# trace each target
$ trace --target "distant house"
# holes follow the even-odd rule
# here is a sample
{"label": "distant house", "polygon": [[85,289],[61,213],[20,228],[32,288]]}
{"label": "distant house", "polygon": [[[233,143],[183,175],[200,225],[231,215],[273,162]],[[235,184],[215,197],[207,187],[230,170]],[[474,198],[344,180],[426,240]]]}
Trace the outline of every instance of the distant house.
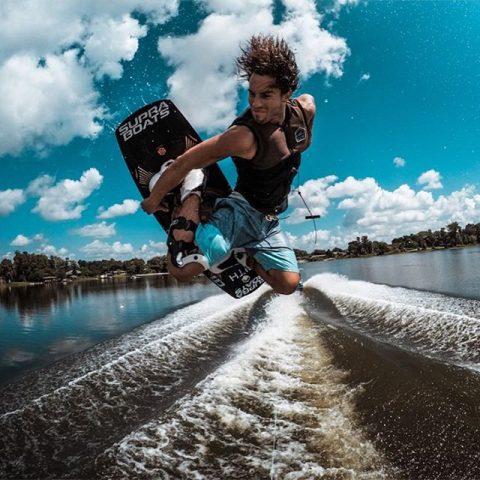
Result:
{"label": "distant house", "polygon": [[65,273],[65,277],[68,279],[73,279],[71,280],[77,279],[81,272],[80,270],[69,270]]}
{"label": "distant house", "polygon": [[310,260],[313,261],[318,261],[323,260],[327,258],[327,255],[325,254],[319,254],[317,255],[311,255]]}
{"label": "distant house", "polygon": [[54,283],[59,281],[58,277],[54,276],[44,276],[43,279],[43,283],[47,284],[50,283]]}

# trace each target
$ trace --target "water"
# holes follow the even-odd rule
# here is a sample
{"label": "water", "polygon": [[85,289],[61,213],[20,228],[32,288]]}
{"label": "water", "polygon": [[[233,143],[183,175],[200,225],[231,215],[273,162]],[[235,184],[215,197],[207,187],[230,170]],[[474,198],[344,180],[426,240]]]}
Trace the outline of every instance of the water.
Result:
{"label": "water", "polygon": [[[237,302],[207,283],[163,288],[152,278],[144,283],[90,287],[62,302],[49,300],[34,308],[35,302],[1,300],[9,322],[20,331],[9,336],[10,348],[30,330],[51,338],[61,322],[70,322],[64,331],[88,338],[94,345],[51,358],[39,369],[28,368],[0,389],[1,458],[0,478],[11,478],[288,479],[480,479],[479,351],[480,339],[480,297],[478,287],[479,247],[426,253],[304,264],[305,294],[275,297],[267,287]],[[28,330],[21,318],[30,303]],[[49,322],[42,320],[49,303]]]}
{"label": "water", "polygon": [[196,282],[195,288],[183,288],[169,276],[137,278],[133,281],[126,278],[78,283],[0,289],[0,384],[13,380],[27,371],[47,365],[70,354],[82,351],[100,342],[113,338],[138,326],[159,318],[169,312],[199,300],[210,294],[216,293],[215,287],[206,282]]}

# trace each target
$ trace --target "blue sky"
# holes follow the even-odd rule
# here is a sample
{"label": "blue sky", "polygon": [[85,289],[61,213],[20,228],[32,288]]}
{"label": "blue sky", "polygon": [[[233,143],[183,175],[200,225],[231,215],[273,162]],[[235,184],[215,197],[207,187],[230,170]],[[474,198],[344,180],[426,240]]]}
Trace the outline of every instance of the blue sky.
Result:
{"label": "blue sky", "polygon": [[[164,97],[172,98],[204,138],[225,128],[246,105],[245,87],[236,78],[232,65],[240,43],[256,32],[282,35],[293,46],[303,75],[299,93],[308,92],[316,96],[317,110],[313,144],[304,156],[299,178],[295,181],[313,212],[321,214],[316,246],[311,222],[304,221],[305,209],[294,191],[282,224],[293,246],[309,250],[338,246],[345,248],[348,241],[362,235],[381,240],[429,228],[436,229],[456,220],[461,224],[480,222],[480,108],[480,58],[480,8],[476,0],[464,1],[259,0],[231,1],[124,0],[120,2],[41,2],[37,0],[3,1],[0,22],[0,120],[2,127],[0,134],[0,257],[11,257],[16,250],[65,256],[78,259],[150,257],[165,253],[165,236],[153,218],[139,210],[139,197],[116,146],[113,129],[127,115],[145,103]],[[220,164],[232,184],[236,176],[230,159]]]}

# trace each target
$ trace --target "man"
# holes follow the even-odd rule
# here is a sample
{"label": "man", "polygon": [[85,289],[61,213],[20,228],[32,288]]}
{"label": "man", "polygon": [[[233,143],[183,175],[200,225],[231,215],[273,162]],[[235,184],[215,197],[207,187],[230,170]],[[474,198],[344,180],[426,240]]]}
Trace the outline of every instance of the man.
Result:
{"label": "man", "polygon": [[[176,240],[190,241],[194,240],[211,266],[227,255],[232,248],[245,247],[250,256],[256,271],[277,293],[289,294],[294,292],[300,280],[299,271],[294,252],[288,247],[280,230],[277,215],[285,210],[292,181],[300,165],[300,154],[310,145],[312,124],[315,112],[315,104],[312,95],[304,94],[291,101],[291,96],[298,84],[298,70],[293,53],[284,40],[268,36],[253,36],[236,62],[242,77],[249,80],[249,108],[224,132],[208,139],[188,150],[177,158],[163,173],[151,191],[151,195],[142,202],[142,207],[149,215],[157,210],[164,196],[183,181],[192,172],[231,156],[237,169],[238,179],[233,193],[227,198],[218,200],[213,214],[207,223],[192,227],[198,224],[200,199],[196,193],[182,195],[183,202],[179,215],[187,220],[185,229],[170,232]],[[178,279],[187,281],[204,270],[204,266],[194,262],[180,268],[175,266],[170,255],[167,260],[170,273]]]}

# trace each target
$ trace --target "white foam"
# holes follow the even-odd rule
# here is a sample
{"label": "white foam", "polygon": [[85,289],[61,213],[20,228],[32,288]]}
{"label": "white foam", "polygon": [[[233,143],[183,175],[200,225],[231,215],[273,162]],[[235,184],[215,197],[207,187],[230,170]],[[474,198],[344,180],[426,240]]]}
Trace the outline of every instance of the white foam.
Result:
{"label": "white foam", "polygon": [[463,366],[470,365],[473,369],[480,361],[480,353],[477,348],[480,341],[480,302],[476,300],[452,297],[440,294],[351,280],[343,276],[331,273],[316,275],[307,282],[306,286],[318,289],[328,296],[349,323],[384,341],[416,350],[430,356],[442,358]]}
{"label": "white foam", "polygon": [[107,476],[158,478],[171,474],[188,478],[235,478],[248,473],[249,478],[307,478],[341,471],[359,475],[374,471],[377,478],[385,478],[379,455],[365,438],[353,419],[352,406],[349,400],[354,393],[342,383],[343,373],[331,366],[331,358],[322,343],[316,326],[307,318],[301,305],[301,296],[296,294],[288,297],[275,297],[265,309],[265,318],[254,335],[237,347],[233,357],[199,384],[193,393],[178,401],[167,414],[132,433],[106,452],[98,461],[99,468]]}
{"label": "white foam", "polygon": [[[48,460],[43,453],[46,443],[53,454],[68,465],[75,460],[64,453],[76,442],[87,446],[91,439],[107,432],[122,418],[134,419],[140,406],[145,409],[147,399],[151,403],[154,398],[164,398],[169,392],[181,387],[195,364],[214,355],[224,338],[227,342],[235,333],[242,332],[249,318],[245,313],[262,293],[262,290],[234,303],[226,294],[208,299],[171,314],[157,323],[148,326],[124,338],[123,343],[115,345],[101,356],[103,363],[70,380],[65,384],[28,402],[20,408],[1,415],[2,437],[0,444],[5,462],[18,457],[22,438],[28,439],[30,446],[27,450],[31,462],[36,462],[38,473],[47,468]],[[16,467],[21,471],[23,461],[17,460]],[[65,431],[69,432],[69,442],[64,441]]]}

